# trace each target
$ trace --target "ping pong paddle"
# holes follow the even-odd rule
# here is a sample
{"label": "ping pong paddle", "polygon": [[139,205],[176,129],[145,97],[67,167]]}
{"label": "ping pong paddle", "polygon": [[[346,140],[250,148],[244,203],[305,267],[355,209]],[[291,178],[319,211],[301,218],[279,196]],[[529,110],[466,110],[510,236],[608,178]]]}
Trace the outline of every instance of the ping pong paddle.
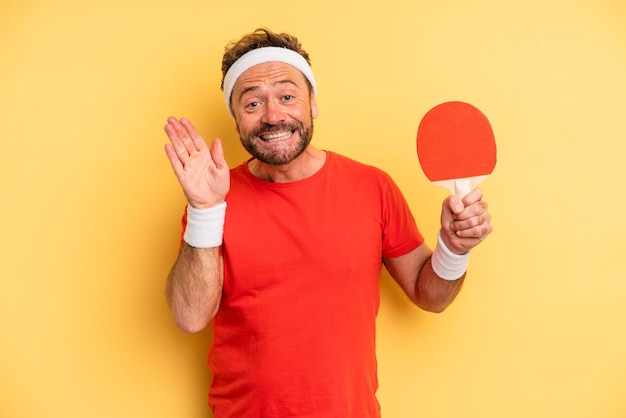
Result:
{"label": "ping pong paddle", "polygon": [[447,189],[454,194],[463,197],[472,190],[494,170],[496,162],[496,147],[494,135],[490,123],[483,113],[475,107],[463,102],[453,101],[440,104],[428,111],[420,122],[417,135],[417,151],[420,164],[426,176],[430,181]]}

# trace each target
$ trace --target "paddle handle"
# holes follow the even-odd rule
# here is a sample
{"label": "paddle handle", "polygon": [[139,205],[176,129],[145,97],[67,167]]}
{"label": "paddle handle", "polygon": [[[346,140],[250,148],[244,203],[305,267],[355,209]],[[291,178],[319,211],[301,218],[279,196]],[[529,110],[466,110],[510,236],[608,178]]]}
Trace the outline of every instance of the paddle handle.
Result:
{"label": "paddle handle", "polygon": [[488,177],[488,175],[478,176],[465,178],[435,181],[433,183],[447,189],[452,193],[462,198],[475,188],[476,188],[479,183]]}
{"label": "paddle handle", "polygon": [[469,179],[465,178],[463,179],[459,179],[454,181],[454,194],[462,198],[469,193],[472,189]]}

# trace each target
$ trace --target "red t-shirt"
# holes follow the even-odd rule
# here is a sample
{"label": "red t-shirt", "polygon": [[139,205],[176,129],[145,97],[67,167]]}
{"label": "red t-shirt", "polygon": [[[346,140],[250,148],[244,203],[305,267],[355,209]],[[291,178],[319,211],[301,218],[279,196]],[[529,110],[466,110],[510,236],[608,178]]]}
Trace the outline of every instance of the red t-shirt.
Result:
{"label": "red t-shirt", "polygon": [[378,387],[375,348],[375,321],[379,306],[379,281],[383,257],[395,257],[408,253],[424,241],[400,191],[390,177],[379,169],[361,164],[335,153],[327,152],[327,160],[322,169],[307,179],[289,183],[272,183],[258,179],[249,172],[245,163],[231,171],[231,189],[227,197],[228,206],[224,228],[224,285],[221,304],[213,323],[213,339],[209,354],[209,363],[213,376],[209,399],[215,418],[234,417],[363,418],[380,417],[380,408],[375,396]]}

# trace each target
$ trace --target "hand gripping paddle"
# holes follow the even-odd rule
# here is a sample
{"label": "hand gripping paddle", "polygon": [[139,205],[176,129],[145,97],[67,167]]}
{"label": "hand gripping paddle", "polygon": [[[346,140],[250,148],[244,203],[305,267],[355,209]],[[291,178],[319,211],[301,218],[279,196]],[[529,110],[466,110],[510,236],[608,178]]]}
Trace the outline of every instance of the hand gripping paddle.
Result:
{"label": "hand gripping paddle", "polygon": [[440,104],[428,111],[420,123],[417,135],[417,151],[420,164],[427,178],[434,183],[448,189],[451,193],[463,197],[472,190],[493,171],[496,163],[496,148],[494,135],[488,120],[478,109],[467,103],[453,101]]}

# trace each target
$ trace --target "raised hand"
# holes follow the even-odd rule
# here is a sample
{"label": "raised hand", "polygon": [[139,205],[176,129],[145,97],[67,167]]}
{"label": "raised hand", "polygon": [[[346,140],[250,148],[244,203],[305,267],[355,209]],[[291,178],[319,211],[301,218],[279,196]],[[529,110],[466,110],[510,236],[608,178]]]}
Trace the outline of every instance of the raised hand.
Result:
{"label": "raised hand", "polygon": [[221,140],[216,138],[209,148],[192,123],[184,118],[179,119],[169,117],[164,129],[171,143],[165,145],[165,151],[189,204],[196,209],[203,209],[215,206],[223,202],[230,188],[230,175],[229,168],[225,160]]}
{"label": "raised hand", "polygon": [[453,252],[459,254],[463,254],[470,250],[484,240],[492,231],[491,216],[488,210],[488,204],[482,200],[483,194],[480,189],[475,189],[462,198],[455,196],[450,196],[446,198],[443,204],[441,218],[441,236],[447,247]]}

